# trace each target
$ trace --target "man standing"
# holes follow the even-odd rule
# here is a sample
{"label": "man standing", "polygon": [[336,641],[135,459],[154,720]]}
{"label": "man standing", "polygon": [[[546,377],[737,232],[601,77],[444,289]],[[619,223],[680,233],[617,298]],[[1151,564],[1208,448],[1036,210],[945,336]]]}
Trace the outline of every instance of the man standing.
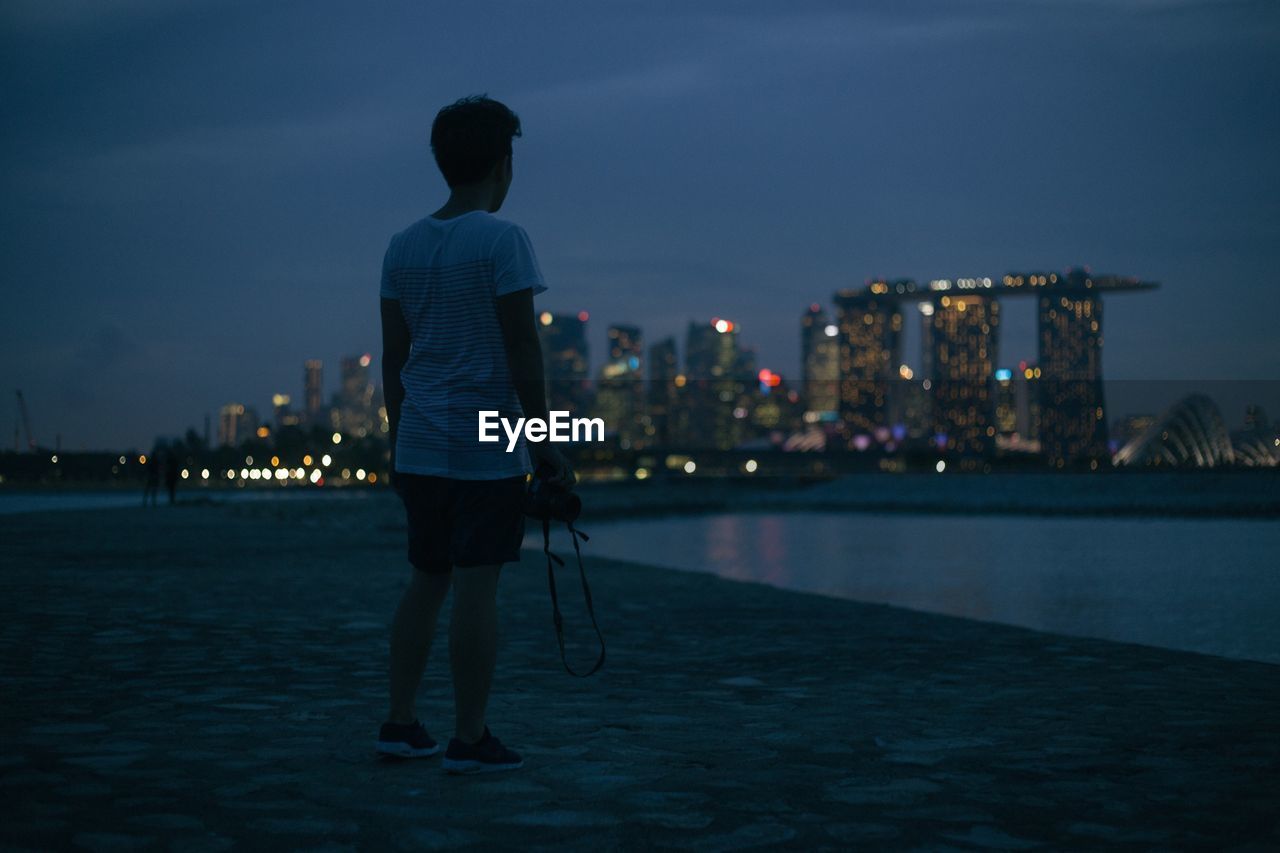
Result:
{"label": "man standing", "polygon": [[548,417],[532,295],[547,290],[529,240],[522,227],[496,217],[512,181],[512,138],[522,135],[518,117],[504,105],[481,95],[463,99],[439,111],[431,130],[431,149],[451,192],[443,207],[393,237],[384,259],[381,288],[383,378],[392,449],[392,479],[406,509],[412,578],[396,612],[390,643],[390,712],[375,744],[379,753],[407,757],[433,756],[440,748],[415,716],[414,703],[430,649],[439,610],[451,586],[454,598],[449,635],[449,656],[455,696],[455,733],[443,757],[446,771],[467,773],[522,767],[522,759],[490,733],[485,718],[497,647],[496,589],[502,563],[517,561],[524,532],[522,501],[530,461],[552,469],[552,481],[569,488],[575,475],[562,454],[548,443],[520,444],[510,453],[504,444],[478,442],[479,411],[496,411],[505,416]]}

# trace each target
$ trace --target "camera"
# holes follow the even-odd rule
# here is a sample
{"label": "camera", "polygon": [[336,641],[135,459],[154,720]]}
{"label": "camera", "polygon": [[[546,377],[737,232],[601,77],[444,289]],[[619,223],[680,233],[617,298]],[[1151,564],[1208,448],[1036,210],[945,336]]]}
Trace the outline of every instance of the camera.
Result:
{"label": "camera", "polygon": [[581,499],[568,489],[552,483],[550,479],[554,471],[548,466],[540,465],[529,480],[525,492],[523,510],[526,515],[544,521],[552,520],[571,523],[577,519],[581,510]]}

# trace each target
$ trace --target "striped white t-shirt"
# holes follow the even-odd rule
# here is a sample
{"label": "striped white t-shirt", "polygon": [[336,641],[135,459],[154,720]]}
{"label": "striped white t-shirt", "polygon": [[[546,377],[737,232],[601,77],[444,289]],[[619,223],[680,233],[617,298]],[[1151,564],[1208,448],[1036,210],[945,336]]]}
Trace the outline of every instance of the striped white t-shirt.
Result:
{"label": "striped white t-shirt", "polygon": [[482,211],[472,211],[447,220],[424,218],[393,237],[385,255],[381,283],[381,297],[398,300],[411,335],[411,352],[400,376],[405,390],[396,444],[396,471],[464,479],[497,479],[521,475],[531,470],[523,437],[516,448],[508,454],[505,433],[498,443],[481,443],[478,439],[478,411],[495,410],[513,422],[522,412],[510,375],[496,309],[496,298],[531,287],[535,294],[547,290],[527,234],[520,226]]}

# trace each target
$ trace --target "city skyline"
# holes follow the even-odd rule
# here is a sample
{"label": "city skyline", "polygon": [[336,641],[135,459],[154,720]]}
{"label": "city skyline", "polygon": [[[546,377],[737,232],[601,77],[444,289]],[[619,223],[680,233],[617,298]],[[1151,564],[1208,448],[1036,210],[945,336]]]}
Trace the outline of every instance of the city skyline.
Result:
{"label": "city skyline", "polygon": [[[716,317],[687,320],[686,332],[649,336],[641,327],[620,322],[600,324],[609,346],[604,354],[594,352],[584,331],[591,322],[589,311],[559,314],[544,310],[538,314],[552,406],[613,416],[609,433],[630,428],[636,413],[654,408],[653,392],[631,389],[636,398],[625,406],[605,400],[612,387],[625,388],[628,380],[660,381],[667,377],[665,371],[653,372],[649,350],[669,348],[675,371],[690,379],[716,360],[701,364],[693,338],[695,331],[732,332],[730,353],[750,359],[748,370],[754,377],[757,366],[794,389],[801,387],[810,410],[826,407],[809,399],[815,385],[825,385],[825,375],[814,372],[809,335],[832,339],[844,357],[831,350],[833,399],[840,412],[829,412],[833,420],[859,408],[858,402],[848,403],[848,379],[861,379],[873,395],[865,405],[870,415],[853,417],[855,431],[873,433],[893,426],[889,418],[898,418],[901,427],[902,410],[888,405],[871,380],[906,380],[948,375],[945,363],[935,364],[937,349],[930,342],[930,326],[942,330],[941,315],[965,318],[963,302],[993,311],[1001,307],[1000,296],[1019,297],[1036,296],[1040,303],[1040,335],[1046,332],[1045,306],[1071,293],[1084,298],[1086,315],[1091,307],[1098,312],[1094,330],[1099,336],[1085,374],[1071,379],[1094,377],[1100,389],[1086,394],[1101,397],[1101,295],[1156,289],[1160,284],[1135,277],[1091,274],[1079,266],[1062,273],[1006,273],[998,278],[931,279],[923,283],[910,279],[869,279],[859,288],[844,288],[830,295],[828,303],[811,302],[801,314],[797,346],[800,356],[795,374],[784,374],[759,361],[756,347],[749,339],[739,342],[740,324]],[[240,439],[260,425],[269,425],[272,434],[283,425],[323,425],[346,434],[363,435],[378,431],[369,417],[380,407],[381,386],[373,353],[347,353],[336,359],[341,368],[338,380],[325,383],[325,364],[334,360],[305,358],[300,385],[277,388],[268,395],[272,403],[259,409],[259,398],[247,394],[214,406],[205,413],[203,434],[195,418],[187,425],[212,446],[224,445],[227,419],[240,424]],[[985,411],[975,429],[980,430],[999,418],[996,386],[1063,344],[1061,339],[1055,345],[1039,341],[1039,352],[985,356],[980,369],[966,368],[951,374],[960,387],[987,380],[996,384],[979,394]],[[870,328],[870,338],[861,339],[861,329],[835,325],[841,316],[877,302],[894,306],[892,341],[884,351],[878,342],[886,333],[879,322]],[[1153,418],[1191,390],[1202,391],[1195,381],[1169,384],[1179,390],[1149,399],[1159,400],[1155,411],[1108,408],[1108,418]],[[1280,383],[1241,381],[1233,384],[1258,390],[1230,396],[1232,402],[1247,400],[1249,406],[1270,403],[1267,394],[1280,392]],[[860,368],[848,358],[856,354],[885,360],[879,368]],[[911,347],[903,344],[918,312],[922,326]],[[556,343],[565,333],[557,331],[565,320],[574,326],[558,353]],[[812,325],[830,306],[835,308],[826,327]],[[572,377],[577,390],[566,391],[563,382],[551,382],[557,372],[560,379]],[[992,319],[991,341],[998,353],[999,325]],[[655,404],[665,414],[679,405],[669,400]],[[954,298],[961,313],[940,310]],[[151,440],[128,446],[135,449],[151,447]],[[1224,406],[1224,414],[1230,421],[1236,407]],[[14,424],[15,447],[20,447],[18,422]],[[1056,371],[1080,355],[1067,355]],[[356,395],[364,398],[363,404],[352,402]],[[155,440],[164,441],[167,435],[158,433]],[[985,313],[975,323],[984,326]],[[939,425],[939,434],[948,431]]]}
{"label": "city skyline", "polygon": [[[789,448],[932,449],[953,457],[992,458],[998,446],[1008,453],[1041,455],[1050,466],[1102,463],[1162,414],[1172,417],[1171,400],[1162,401],[1153,412],[1137,412],[1105,403],[1103,366],[1103,294],[1157,290],[1158,283],[1074,269],[1062,276],[1051,272],[1010,273],[997,280],[982,278],[877,281],[833,294],[834,317],[815,302],[799,318],[803,373],[789,379],[760,364],[732,321],[722,318],[688,322],[682,368],[674,335],[646,346],[643,329],[622,323],[607,326],[609,349],[592,377],[586,334],[589,313],[538,315],[551,408],[602,418],[610,444],[625,450],[658,447],[757,447],[767,433],[772,445]],[[359,438],[386,430],[370,353],[341,359],[341,386],[323,409],[323,363],[315,358],[304,362],[304,408],[292,408],[289,394],[273,394],[274,418],[269,421],[241,403],[221,407],[217,446],[237,446],[245,437],[265,439],[284,426],[316,427]],[[1011,370],[999,356],[1000,296],[1034,297],[1038,305],[1039,342],[1035,361],[1020,360]],[[917,363],[903,349],[904,310],[918,312],[923,337]],[[1244,420],[1266,419],[1266,408],[1252,399]],[[1198,411],[1218,411],[1199,389]]]}
{"label": "city skyline", "polygon": [[[511,195],[500,214],[527,227],[550,287],[538,310],[592,313],[591,350],[603,352],[607,324],[636,324],[654,341],[696,317],[732,316],[772,370],[796,376],[800,360],[792,326],[773,320],[873,276],[952,277],[1087,264],[1098,270],[1134,271],[1165,284],[1159,301],[1127,296],[1108,301],[1109,342],[1108,376],[1153,380],[1276,379],[1280,369],[1265,287],[1280,260],[1280,172],[1270,144],[1280,126],[1268,97],[1279,81],[1280,9],[1263,3],[1095,2],[824,3],[609,6],[579,3],[426,9],[393,2],[376,17],[324,0],[301,7],[216,4],[9,5],[0,19],[11,121],[2,142],[0,273],[7,285],[0,320],[0,384],[23,389],[38,440],[73,447],[140,445],[157,432],[176,435],[217,402],[294,387],[297,362],[374,350],[378,343],[377,270],[388,236],[438,206],[445,191],[424,143],[433,112],[462,94],[484,91],[509,103],[523,118]],[[1001,340],[1009,353],[1034,351],[1034,306],[1012,306],[1001,318]]]}

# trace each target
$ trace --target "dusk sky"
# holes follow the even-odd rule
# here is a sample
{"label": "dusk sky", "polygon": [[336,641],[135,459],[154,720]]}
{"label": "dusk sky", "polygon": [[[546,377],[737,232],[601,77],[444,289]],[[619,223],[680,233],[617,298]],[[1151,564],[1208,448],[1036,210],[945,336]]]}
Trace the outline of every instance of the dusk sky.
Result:
{"label": "dusk sky", "polygon": [[[10,447],[14,387],[24,390],[37,440],[69,449],[149,447],[157,435],[178,435],[234,400],[268,415],[273,391],[301,397],[304,358],[322,358],[332,392],[341,355],[379,351],[378,272],[389,235],[437,208],[447,194],[426,143],[434,112],[463,94],[488,93],[520,114],[525,136],[515,141],[515,180],[503,215],[528,229],[550,287],[539,308],[590,312],[594,370],[612,321],[642,325],[647,342],[684,333],[689,319],[733,318],[763,364],[793,378],[799,369],[799,317],[806,306],[876,275],[925,280],[1077,266],[1160,281],[1160,290],[1106,299],[1105,374],[1128,379],[1280,379],[1276,287],[1280,249],[1280,4],[1162,0],[978,2],[777,2],[264,3],[6,0],[0,12],[3,94],[0,371]],[[1035,358],[1033,300],[1006,301],[999,364]]]}

